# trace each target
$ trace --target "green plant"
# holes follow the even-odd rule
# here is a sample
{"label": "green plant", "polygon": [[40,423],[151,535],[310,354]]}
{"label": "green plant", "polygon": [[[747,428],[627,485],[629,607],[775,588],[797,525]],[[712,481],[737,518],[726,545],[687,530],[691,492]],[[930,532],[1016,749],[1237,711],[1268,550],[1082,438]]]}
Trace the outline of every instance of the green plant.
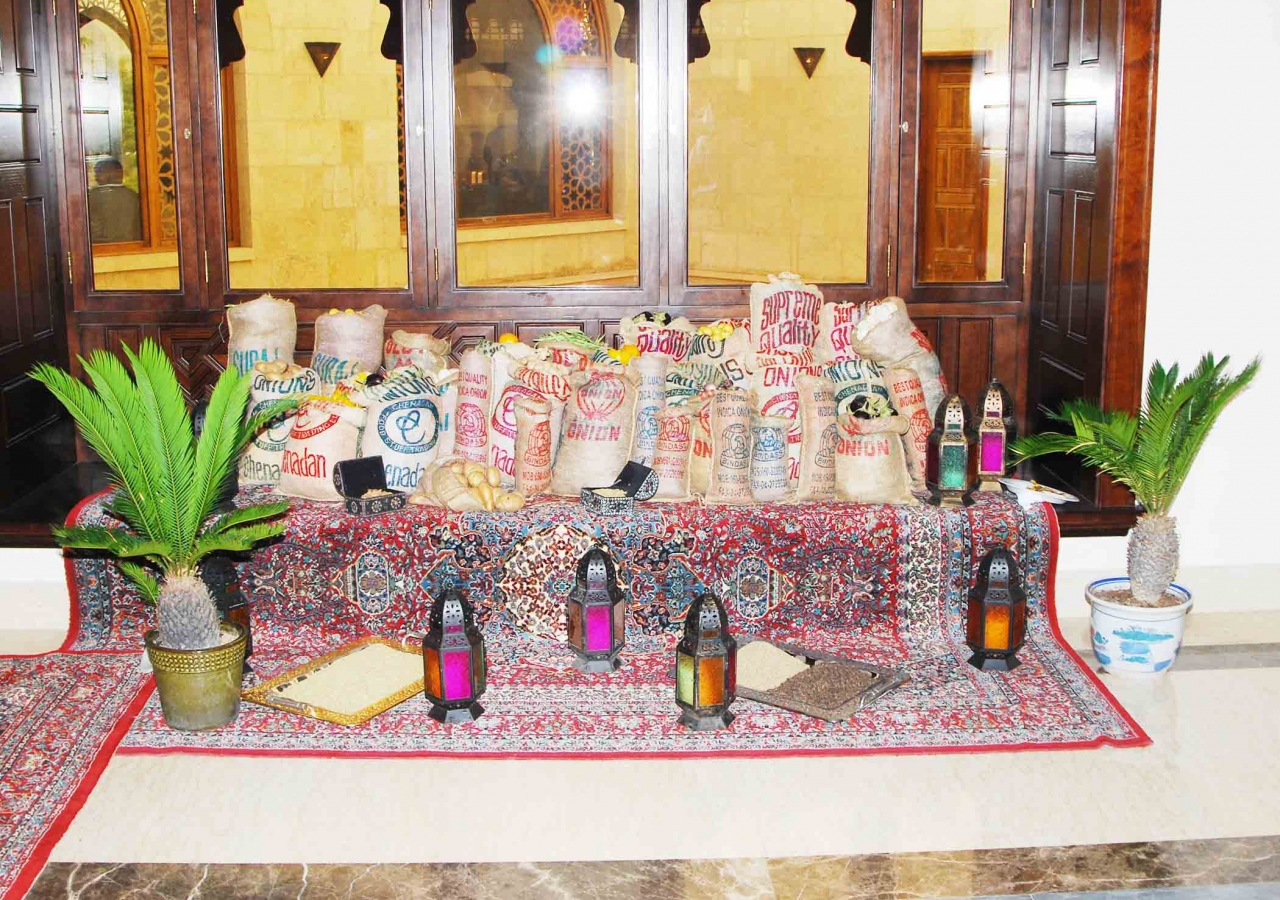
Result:
{"label": "green plant", "polygon": [[215,603],[198,577],[197,564],[213,551],[247,551],[260,541],[283,533],[284,522],[275,520],[289,509],[285,501],[242,507],[211,520],[212,510],[230,479],[241,450],[271,420],[296,405],[295,401],[283,400],[246,420],[250,380],[230,369],[222,373],[212,393],[200,440],[194,438],[191,417],[172,365],[155,341],[145,340],[136,354],[124,345],[133,377],[115,355],[100,350],[79,361],[93,389],[59,368],[39,363],[31,373],[70,411],[82,435],[110,469],[116,488],[107,509],[128,527],[58,526],[53,535],[63,547],[104,551],[119,557],[121,570],[136,584],[145,600],[158,606],[159,643],[171,649],[205,649],[220,641]]}
{"label": "green plant", "polygon": [[1071,426],[1072,434],[1049,433],[1027,436],[1015,442],[1011,449],[1017,461],[1055,453],[1072,454],[1131,490],[1145,512],[1129,537],[1129,572],[1133,597],[1146,605],[1157,603],[1177,572],[1178,552],[1176,526],[1169,514],[1209,433],[1226,407],[1252,382],[1261,364],[1256,358],[1235,375],[1228,371],[1230,356],[1217,360],[1207,353],[1192,373],[1180,379],[1179,367],[1154,363],[1149,372],[1144,406],[1136,416],[1123,411],[1104,412],[1097,404],[1084,400],[1068,401],[1052,418]]}

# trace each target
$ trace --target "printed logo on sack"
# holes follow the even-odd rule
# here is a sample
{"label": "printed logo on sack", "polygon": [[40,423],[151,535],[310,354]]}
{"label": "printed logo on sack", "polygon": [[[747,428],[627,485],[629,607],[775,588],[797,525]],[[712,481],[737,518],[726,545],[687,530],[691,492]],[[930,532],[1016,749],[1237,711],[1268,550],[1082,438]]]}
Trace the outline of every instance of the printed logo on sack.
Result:
{"label": "printed logo on sack", "polygon": [[319,380],[316,373],[310,369],[306,369],[298,375],[287,380],[271,379],[260,373],[256,373],[251,384],[251,390],[256,394],[270,394],[277,398],[283,398],[298,394],[310,394],[317,393],[319,386]]}
{"label": "printed logo on sack", "polygon": [[688,332],[671,328],[640,327],[636,339],[636,344],[641,353],[662,353],[677,361],[683,361],[688,355],[693,342],[693,335]]}
{"label": "printed logo on sack", "polygon": [[799,396],[797,390],[788,392],[780,393],[768,399],[761,408],[762,415],[773,417],[785,417],[791,419],[796,419],[799,406]]}
{"label": "printed logo on sack", "polygon": [[305,440],[323,433],[338,423],[340,419],[339,415],[318,411],[310,406],[306,406],[299,412],[294,421],[289,437],[295,440]]}
{"label": "printed logo on sack", "polygon": [[739,424],[733,424],[724,429],[722,436],[725,446],[721,453],[719,462],[720,466],[729,469],[749,469],[750,453],[750,436],[745,425]]}
{"label": "printed logo on sack", "polygon": [[552,442],[550,425],[548,421],[542,421],[537,424],[531,433],[524,460],[526,465],[533,467],[543,467],[551,464],[551,456]]}
{"label": "printed logo on sack", "polygon": [[494,431],[512,440],[517,437],[517,422],[515,406],[518,400],[522,397],[540,400],[541,396],[535,391],[523,385],[513,384],[507,386],[500,399],[499,407],[494,413],[491,424]]}
{"label": "printed logo on sack", "polygon": [[923,454],[927,452],[928,436],[932,429],[932,423],[925,408],[919,408],[912,415],[910,421],[914,443],[919,453]]}
{"label": "printed logo on sack", "polygon": [[593,379],[578,390],[576,400],[579,409],[588,419],[598,421],[606,419],[614,412],[620,408],[625,398],[625,385],[622,379],[616,376],[607,375]]}
{"label": "printed logo on sack", "polygon": [[838,429],[836,424],[832,423],[824,429],[819,439],[817,451],[814,458],[815,464],[818,468],[831,469],[835,468],[837,447],[839,442]]}
{"label": "printed logo on sack", "polygon": [[483,447],[487,442],[487,426],[486,417],[479,407],[472,403],[464,403],[457,406],[457,430],[456,443],[462,447],[476,448]]}
{"label": "printed logo on sack", "polygon": [[[272,420],[263,431],[254,437],[253,442],[254,446],[266,452],[279,452],[283,450],[286,442],[290,435],[294,424],[294,415],[282,415]],[[273,403],[273,399],[256,403],[250,410],[249,417],[251,418]]]}
{"label": "printed logo on sack", "polygon": [[787,446],[778,429],[771,427],[762,427],[753,429],[754,437],[754,459],[759,462],[767,462],[779,460],[787,455]]}
{"label": "printed logo on sack", "polygon": [[679,415],[661,418],[657,445],[657,449],[664,451],[679,453],[688,449],[691,438],[691,424],[689,416]]}
{"label": "printed logo on sack", "polygon": [[427,452],[436,445],[439,431],[439,413],[434,404],[421,398],[393,403],[382,410],[377,423],[377,432],[382,441],[389,449],[402,454],[414,454]]}

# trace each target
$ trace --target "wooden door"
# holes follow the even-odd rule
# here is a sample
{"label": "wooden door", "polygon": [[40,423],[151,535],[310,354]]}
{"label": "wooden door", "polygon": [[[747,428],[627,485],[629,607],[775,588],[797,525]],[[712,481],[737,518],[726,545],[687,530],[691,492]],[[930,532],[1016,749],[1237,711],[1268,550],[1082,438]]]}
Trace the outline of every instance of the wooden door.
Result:
{"label": "wooden door", "polygon": [[922,60],[920,95],[920,184],[921,250],[918,280],[928,282],[979,282],[985,280],[987,219],[981,134],[972,114],[971,86],[981,60],[973,55],[924,56]]}
{"label": "wooden door", "polygon": [[53,75],[47,45],[48,26],[43,14],[48,5],[37,0],[0,0],[0,503],[7,502],[74,460],[74,447],[69,423],[41,385],[31,380],[26,374],[38,360],[67,364],[66,337],[62,298],[55,262],[59,250],[51,136],[49,130],[56,113],[50,101]]}

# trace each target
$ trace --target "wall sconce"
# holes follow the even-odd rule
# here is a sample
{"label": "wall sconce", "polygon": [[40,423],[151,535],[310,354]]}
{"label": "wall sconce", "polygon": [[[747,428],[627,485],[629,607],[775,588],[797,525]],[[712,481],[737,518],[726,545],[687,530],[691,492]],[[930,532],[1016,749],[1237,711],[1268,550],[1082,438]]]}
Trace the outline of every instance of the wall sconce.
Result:
{"label": "wall sconce", "polygon": [[815,72],[825,51],[824,48],[802,47],[794,47],[794,51],[800,63],[808,78],[811,80]]}
{"label": "wall sconce", "polygon": [[308,42],[304,44],[321,78],[323,78],[333,61],[340,46],[339,42]]}

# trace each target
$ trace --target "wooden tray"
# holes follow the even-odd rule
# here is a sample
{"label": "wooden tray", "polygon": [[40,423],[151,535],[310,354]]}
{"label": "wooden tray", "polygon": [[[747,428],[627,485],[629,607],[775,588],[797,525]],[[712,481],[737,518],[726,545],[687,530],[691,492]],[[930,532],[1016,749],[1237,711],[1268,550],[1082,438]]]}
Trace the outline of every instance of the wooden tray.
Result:
{"label": "wooden tray", "polygon": [[[740,686],[736,688],[736,695],[768,705],[834,722],[847,720],[858,711],[891,690],[907,682],[908,676],[903,670],[891,669],[787,644],[770,641],[772,645],[791,654],[804,657],[810,666],[819,661],[835,662],[872,673],[873,680],[867,687],[844,703],[830,710],[776,696],[773,691],[760,691]],[[738,637],[739,649],[759,639],[748,637]]]}
{"label": "wooden tray", "polygon": [[[242,692],[240,697],[245,701],[346,726],[359,725],[423,691],[424,685],[421,647],[379,637],[367,637],[351,643]],[[330,676],[349,668],[353,677],[358,677],[360,669],[359,651],[372,646],[387,647],[417,659],[416,680],[407,682],[380,696],[370,696],[367,703],[355,711],[328,708],[320,701],[305,702],[287,696],[286,691],[296,688],[314,674],[327,669]]]}

